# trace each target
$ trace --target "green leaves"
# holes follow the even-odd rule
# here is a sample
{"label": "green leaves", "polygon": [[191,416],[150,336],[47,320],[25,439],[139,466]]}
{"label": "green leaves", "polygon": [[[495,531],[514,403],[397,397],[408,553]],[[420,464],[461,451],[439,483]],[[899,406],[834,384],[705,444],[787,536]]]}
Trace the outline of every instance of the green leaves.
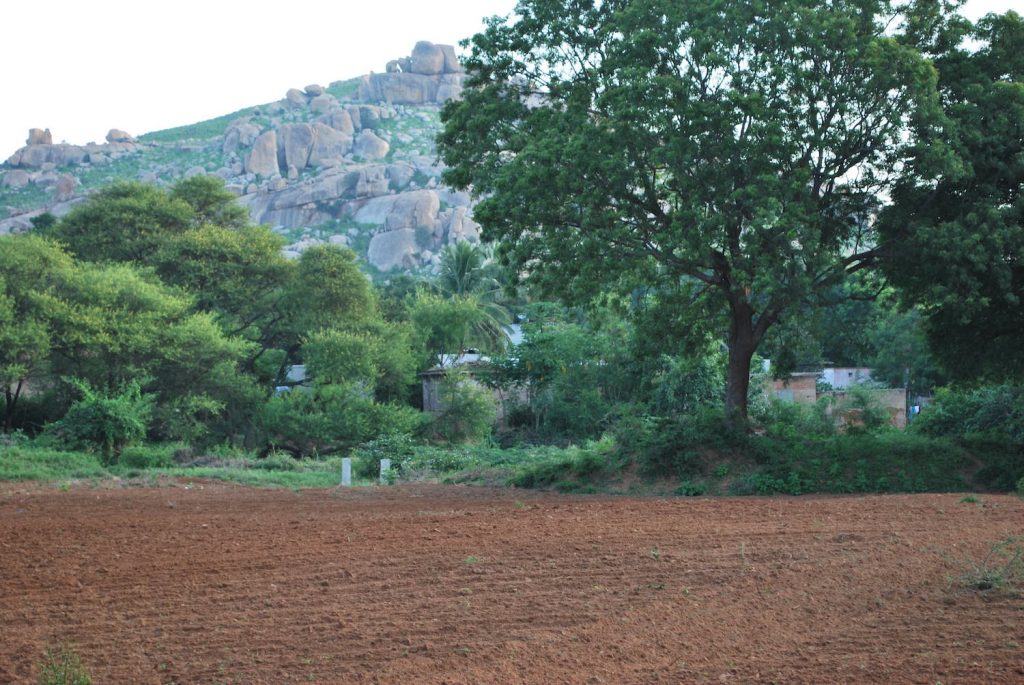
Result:
{"label": "green leaves", "polygon": [[822,4],[805,0],[777,2],[683,3],[655,0],[593,4],[559,0],[523,0],[515,23],[496,21],[473,40],[470,89],[441,113],[445,129],[437,141],[452,184],[471,188],[481,200],[474,212],[488,239],[502,240],[506,256],[539,289],[577,303],[589,302],[596,290],[636,282],[672,289],[685,277],[717,289],[731,316],[733,386],[741,397],[745,365],[768,329],[789,309],[814,305],[850,272],[871,266],[877,254],[872,214],[878,194],[891,189],[916,141],[910,124],[927,131],[938,111],[934,71],[918,51],[888,30],[890,6],[882,1]]}

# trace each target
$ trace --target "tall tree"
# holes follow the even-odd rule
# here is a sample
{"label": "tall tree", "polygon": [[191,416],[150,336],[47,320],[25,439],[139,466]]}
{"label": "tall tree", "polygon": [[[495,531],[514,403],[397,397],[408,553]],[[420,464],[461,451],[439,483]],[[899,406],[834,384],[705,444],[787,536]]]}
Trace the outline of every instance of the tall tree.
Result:
{"label": "tall tree", "polygon": [[[935,55],[943,104],[950,123],[942,131],[961,164],[931,183],[907,182],[894,193],[895,204],[882,216],[881,231],[893,247],[886,271],[911,303],[918,303],[926,318],[925,328],[932,348],[950,372],[961,379],[1024,379],[1024,204],[1024,18],[1012,11],[1002,16],[988,15],[975,28],[959,23],[939,27],[918,37]],[[965,32],[972,41],[962,42]]]}
{"label": "tall tree", "polygon": [[474,212],[489,239],[503,240],[503,255],[539,285],[572,301],[587,301],[599,287],[631,289],[638,285],[690,290],[692,303],[727,311],[729,355],[725,408],[732,417],[745,417],[751,358],[769,329],[795,308],[814,304],[852,273],[873,265],[878,254],[870,215],[880,194],[892,187],[917,138],[909,132],[912,122],[925,131],[938,110],[934,70],[916,48],[896,38],[893,6],[885,0],[680,1],[668,0],[520,0],[514,20],[495,19],[471,41],[470,78],[464,97],[445,106],[439,144],[450,184],[471,189],[481,200]]}

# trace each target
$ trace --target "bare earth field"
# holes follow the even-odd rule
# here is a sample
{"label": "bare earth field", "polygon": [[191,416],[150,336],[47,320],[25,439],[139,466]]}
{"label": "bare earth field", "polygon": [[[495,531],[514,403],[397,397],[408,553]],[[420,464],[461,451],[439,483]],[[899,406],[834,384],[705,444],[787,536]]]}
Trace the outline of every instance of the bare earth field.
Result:
{"label": "bare earth field", "polygon": [[97,683],[701,683],[1024,683],[1024,598],[1010,594],[986,595],[951,585],[948,578],[961,571],[950,559],[981,558],[994,541],[1024,532],[1024,500],[984,495],[979,504],[961,503],[959,495],[705,499],[643,499],[563,496],[452,486],[410,486],[334,491],[255,490],[226,484],[181,482],[164,487],[59,489],[11,484],[0,487],[0,683],[33,683],[46,647],[71,642]]}

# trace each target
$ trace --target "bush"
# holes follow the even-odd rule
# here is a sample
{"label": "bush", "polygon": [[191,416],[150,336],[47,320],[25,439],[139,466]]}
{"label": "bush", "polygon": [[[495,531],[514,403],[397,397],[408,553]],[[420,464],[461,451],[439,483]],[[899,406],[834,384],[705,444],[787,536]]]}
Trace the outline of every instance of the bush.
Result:
{"label": "bush", "polygon": [[1024,478],[1024,388],[1008,385],[983,386],[969,390],[942,389],[938,391],[934,402],[925,409],[911,426],[912,432],[933,436],[947,437],[955,440],[974,455],[981,465],[974,477],[979,486],[1004,491],[1012,491],[1019,479]]}
{"label": "bush", "polygon": [[625,455],[634,458],[645,474],[657,477],[673,476],[683,478],[696,474],[704,453],[717,452],[716,459],[742,453],[747,441],[745,432],[726,420],[723,410],[706,408],[691,414],[662,417],[639,414],[626,414],[618,420],[614,429],[615,440]]}
{"label": "bush", "polygon": [[256,466],[260,469],[268,471],[295,471],[300,470],[301,463],[287,453],[272,451],[268,456],[256,462]]}
{"label": "bush", "polygon": [[762,426],[767,435],[787,439],[803,438],[813,436],[829,436],[835,433],[835,422],[828,414],[828,399],[812,404],[806,404],[775,399],[770,399],[760,405],[753,419]]}
{"label": "bush", "polygon": [[490,435],[495,422],[497,410],[496,402],[491,392],[470,379],[452,376],[442,384],[441,397],[444,409],[431,424],[430,429],[434,436],[449,443],[475,443]]}
{"label": "bush", "polygon": [[47,650],[44,660],[40,669],[39,685],[90,685],[92,681],[88,673],[82,664],[79,656],[70,648],[63,646],[58,648]]}
{"label": "bush", "polygon": [[582,447],[573,447],[563,450],[555,449],[539,452],[543,457],[535,461],[520,464],[517,472],[508,480],[511,486],[526,488],[553,487],[562,492],[596,492],[593,481],[606,480],[624,465],[616,459],[616,445],[611,439],[603,439],[599,441],[590,441]]}
{"label": "bush", "polygon": [[157,468],[170,468],[176,465],[174,456],[177,451],[183,447],[179,444],[165,444],[161,445],[143,445],[127,447],[121,452],[119,464],[124,467],[140,469]]}
{"label": "bush", "polygon": [[72,404],[64,418],[51,425],[53,430],[67,446],[79,449],[100,449],[106,464],[116,463],[122,450],[127,446],[140,441],[144,437],[152,412],[153,396],[142,394],[138,382],[133,381],[115,393],[102,393],[93,389],[85,381],[70,379],[71,383],[84,397]]}
{"label": "bush", "polygon": [[913,424],[913,430],[930,435],[959,436],[984,434],[1017,445],[1024,445],[1024,390],[1019,386],[1003,385],[986,386],[968,390],[948,389],[938,389],[933,403],[927,406]]}
{"label": "bush", "polygon": [[411,436],[404,434],[391,434],[381,436],[365,443],[353,449],[350,454],[354,463],[354,472],[357,477],[373,480],[379,478],[379,467],[381,459],[392,459],[392,471],[402,472],[405,465],[415,453],[413,442]]}
{"label": "bush", "polygon": [[377,403],[357,384],[323,386],[312,392],[297,390],[269,399],[263,413],[263,423],[272,446],[299,456],[310,456],[343,451],[388,433],[410,433],[416,430],[423,421],[421,413],[409,407]]}

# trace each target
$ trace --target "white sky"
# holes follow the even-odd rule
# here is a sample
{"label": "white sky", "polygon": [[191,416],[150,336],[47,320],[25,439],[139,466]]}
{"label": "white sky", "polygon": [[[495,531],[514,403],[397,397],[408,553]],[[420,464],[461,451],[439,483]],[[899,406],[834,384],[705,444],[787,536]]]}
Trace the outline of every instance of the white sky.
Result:
{"label": "white sky", "polygon": [[[408,55],[417,39],[452,44],[481,30],[483,16],[510,14],[516,0],[297,0],[270,2],[263,0],[178,0],[161,4],[128,0],[51,0],[42,4],[19,0],[0,0],[0,25],[4,32],[0,53],[4,66],[0,72],[0,162],[23,145],[30,127],[50,128],[55,142],[102,142],[109,128],[120,128],[134,135],[204,120],[246,107],[281,99],[288,88],[351,78],[372,71],[382,72],[388,60]],[[1024,10],[1024,0],[968,0],[966,13],[973,18],[990,11]]]}

